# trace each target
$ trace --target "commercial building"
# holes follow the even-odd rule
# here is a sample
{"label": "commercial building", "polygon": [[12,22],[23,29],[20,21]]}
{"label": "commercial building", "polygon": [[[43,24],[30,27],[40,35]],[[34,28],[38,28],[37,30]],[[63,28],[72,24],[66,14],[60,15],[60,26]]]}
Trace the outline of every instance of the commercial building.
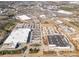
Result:
{"label": "commercial building", "polygon": [[71,12],[63,10],[59,10],[54,12],[55,13],[57,17],[72,17],[73,16],[73,12]]}
{"label": "commercial building", "polygon": [[31,18],[25,15],[17,15],[16,18],[17,19],[23,22],[23,21],[27,21],[27,20],[31,19]]}
{"label": "commercial building", "polygon": [[64,14],[72,15],[74,13],[67,11],[63,10],[59,10],[56,12]]}
{"label": "commercial building", "polygon": [[25,28],[15,28],[8,37],[4,42],[2,48],[5,49],[15,49],[18,45],[19,44],[26,44],[29,39],[30,41],[29,36],[31,35],[29,35],[31,31],[31,29]]}

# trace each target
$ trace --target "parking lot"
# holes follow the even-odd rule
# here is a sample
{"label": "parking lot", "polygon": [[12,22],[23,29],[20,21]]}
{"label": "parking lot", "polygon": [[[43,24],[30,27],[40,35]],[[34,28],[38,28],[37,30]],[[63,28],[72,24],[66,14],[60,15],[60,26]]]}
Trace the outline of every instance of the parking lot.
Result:
{"label": "parking lot", "polygon": [[65,47],[69,46],[69,43],[65,40],[66,38],[62,35],[51,35],[53,36],[48,36],[49,44],[51,45],[55,45],[57,47]]}

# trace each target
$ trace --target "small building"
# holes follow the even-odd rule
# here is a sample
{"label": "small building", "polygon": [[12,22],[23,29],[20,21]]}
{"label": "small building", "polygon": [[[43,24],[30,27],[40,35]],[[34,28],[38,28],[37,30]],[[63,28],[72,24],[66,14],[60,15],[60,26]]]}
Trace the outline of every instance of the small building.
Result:
{"label": "small building", "polygon": [[46,15],[40,15],[40,18],[45,19],[46,17]]}

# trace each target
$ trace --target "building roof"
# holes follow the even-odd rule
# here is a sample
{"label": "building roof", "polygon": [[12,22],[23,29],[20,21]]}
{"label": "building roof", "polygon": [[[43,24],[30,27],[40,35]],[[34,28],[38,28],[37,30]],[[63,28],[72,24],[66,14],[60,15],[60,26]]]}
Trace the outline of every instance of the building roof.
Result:
{"label": "building roof", "polygon": [[40,15],[41,18],[46,18],[46,15]]}
{"label": "building roof", "polygon": [[18,29],[14,29],[7,39],[6,39],[4,43],[15,43],[13,44],[18,43],[23,43],[27,42],[28,37],[30,29],[26,28],[20,28]]}
{"label": "building roof", "polygon": [[79,6],[79,2],[77,1],[72,1],[68,3],[73,4],[78,4]]}
{"label": "building roof", "polygon": [[59,23],[64,23],[62,21],[58,20],[56,21]]}
{"label": "building roof", "polygon": [[21,16],[16,16],[16,19],[25,20],[31,19],[31,18],[25,15],[19,15]]}
{"label": "building roof", "polygon": [[70,15],[74,13],[68,11],[62,10],[58,10],[57,12],[59,13],[66,14]]}

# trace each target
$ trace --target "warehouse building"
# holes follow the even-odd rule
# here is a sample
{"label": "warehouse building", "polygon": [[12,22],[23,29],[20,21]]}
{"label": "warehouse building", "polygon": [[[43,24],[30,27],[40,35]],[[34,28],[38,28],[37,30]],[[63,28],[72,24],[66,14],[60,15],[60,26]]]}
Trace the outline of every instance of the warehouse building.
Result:
{"label": "warehouse building", "polygon": [[15,28],[4,42],[3,47],[2,45],[2,49],[14,49],[18,47],[19,45],[17,44],[26,44],[28,40],[30,40],[29,36],[30,36],[31,29],[25,28],[16,28],[16,30]]}
{"label": "warehouse building", "polygon": [[71,12],[63,10],[59,10],[53,13],[57,14],[56,15],[56,16],[61,17],[72,17],[73,16],[73,12]]}
{"label": "warehouse building", "polygon": [[63,10],[59,10],[56,12],[64,14],[72,15],[74,13],[67,11]]}
{"label": "warehouse building", "polygon": [[32,19],[26,15],[17,15],[16,18],[18,20],[23,21],[21,22],[26,21]]}

